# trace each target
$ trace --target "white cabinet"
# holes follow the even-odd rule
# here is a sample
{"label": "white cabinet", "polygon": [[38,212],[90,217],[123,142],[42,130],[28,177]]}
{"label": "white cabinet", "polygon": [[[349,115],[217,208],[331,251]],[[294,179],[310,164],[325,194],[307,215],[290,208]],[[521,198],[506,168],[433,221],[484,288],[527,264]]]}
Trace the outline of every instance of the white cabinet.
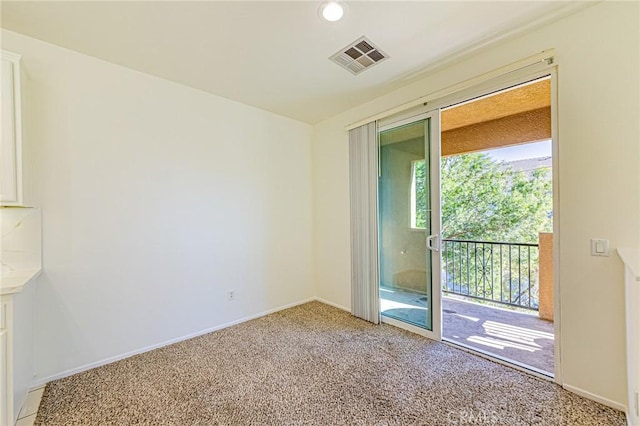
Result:
{"label": "white cabinet", "polygon": [[14,289],[15,292],[8,294],[0,294],[0,353],[0,426],[9,426],[14,425],[20,410],[25,401],[34,376],[34,346],[35,292],[35,279],[32,279],[21,287]]}
{"label": "white cabinet", "polygon": [[25,173],[23,151],[22,116],[22,96],[20,55],[2,50],[0,54],[1,63],[0,76],[0,110],[1,114],[0,145],[0,205],[7,206],[22,206],[26,205],[24,190],[24,177]]}
{"label": "white cabinet", "polygon": [[629,425],[640,425],[640,250],[634,249],[618,248],[617,251],[625,266],[625,289],[627,352],[627,376],[628,396],[627,419]]}
{"label": "white cabinet", "polygon": [[36,313],[36,281],[42,266],[41,239],[41,214],[39,209],[31,208],[0,208],[0,258],[2,266],[0,270],[0,426],[13,426],[34,379],[34,333]]}
{"label": "white cabinet", "polygon": [[[9,401],[9,391],[8,387],[7,360],[8,353],[7,348],[7,331],[0,328],[0,425],[4,425],[7,424]],[[4,306],[1,305],[4,310]]]}

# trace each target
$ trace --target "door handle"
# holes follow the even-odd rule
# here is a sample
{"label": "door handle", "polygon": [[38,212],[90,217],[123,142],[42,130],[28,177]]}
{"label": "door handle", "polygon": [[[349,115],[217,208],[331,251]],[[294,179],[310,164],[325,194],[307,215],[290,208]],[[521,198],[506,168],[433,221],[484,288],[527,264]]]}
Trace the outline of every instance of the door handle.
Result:
{"label": "door handle", "polygon": [[439,239],[438,241],[438,245],[436,246],[433,245],[433,241],[438,239],[439,235],[438,234],[434,234],[427,237],[426,241],[426,245],[429,250],[436,251],[436,252],[440,251],[439,243]]}

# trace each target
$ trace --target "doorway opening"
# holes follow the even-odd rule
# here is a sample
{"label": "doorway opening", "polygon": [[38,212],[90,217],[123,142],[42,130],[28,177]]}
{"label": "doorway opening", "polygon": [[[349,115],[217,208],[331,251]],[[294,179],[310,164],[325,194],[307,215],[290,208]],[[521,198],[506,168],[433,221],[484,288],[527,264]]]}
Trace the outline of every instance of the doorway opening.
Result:
{"label": "doorway opening", "polygon": [[447,341],[549,376],[554,374],[554,354],[553,215],[553,190],[551,126],[551,77],[544,77],[527,83],[443,109],[441,115],[442,276],[442,338]]}
{"label": "doorway opening", "polygon": [[383,321],[432,338],[448,342],[547,377],[554,377],[556,349],[554,317],[554,199],[553,156],[556,148],[552,140],[552,74],[540,75],[525,82],[458,103],[427,110],[417,110],[387,120],[379,129],[378,230],[380,314]]}

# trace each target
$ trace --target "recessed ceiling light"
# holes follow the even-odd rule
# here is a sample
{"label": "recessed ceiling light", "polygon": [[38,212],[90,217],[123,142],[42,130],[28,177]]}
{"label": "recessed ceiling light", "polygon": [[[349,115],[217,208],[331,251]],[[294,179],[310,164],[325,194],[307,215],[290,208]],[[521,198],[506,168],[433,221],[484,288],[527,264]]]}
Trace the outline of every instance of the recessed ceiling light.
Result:
{"label": "recessed ceiling light", "polygon": [[339,3],[334,1],[330,1],[321,5],[320,9],[322,17],[326,20],[330,22],[334,22],[340,20],[344,15],[345,10],[343,5]]}

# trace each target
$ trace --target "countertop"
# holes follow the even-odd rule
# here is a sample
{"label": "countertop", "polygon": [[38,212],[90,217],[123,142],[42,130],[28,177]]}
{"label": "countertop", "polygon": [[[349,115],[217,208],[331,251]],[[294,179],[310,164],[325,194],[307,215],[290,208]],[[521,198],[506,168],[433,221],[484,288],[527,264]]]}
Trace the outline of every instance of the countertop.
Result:
{"label": "countertop", "polygon": [[21,292],[26,284],[36,277],[41,273],[41,269],[25,269],[21,270],[16,270],[12,272],[7,276],[0,278],[0,295],[7,295]]}
{"label": "countertop", "polygon": [[623,248],[618,248],[617,251],[619,256],[622,260],[628,269],[629,268],[635,278],[635,281],[640,282],[640,250],[635,249]]}

